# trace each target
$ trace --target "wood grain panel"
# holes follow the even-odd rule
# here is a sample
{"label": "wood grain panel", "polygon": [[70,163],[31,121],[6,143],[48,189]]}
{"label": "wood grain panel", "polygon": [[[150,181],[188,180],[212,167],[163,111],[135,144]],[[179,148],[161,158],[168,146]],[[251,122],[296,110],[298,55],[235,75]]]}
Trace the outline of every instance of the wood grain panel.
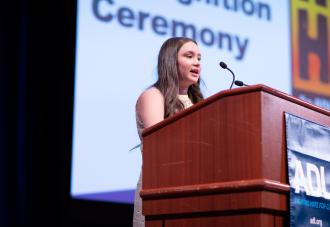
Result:
{"label": "wood grain panel", "polygon": [[289,188],[287,178],[284,113],[287,112],[315,122],[330,127],[330,112],[318,107],[263,85],[257,85],[221,92],[143,131],[143,181],[141,195],[143,202],[143,212],[146,216],[147,226],[157,226],[161,223],[166,226],[283,226],[287,223],[288,211],[287,205]]}

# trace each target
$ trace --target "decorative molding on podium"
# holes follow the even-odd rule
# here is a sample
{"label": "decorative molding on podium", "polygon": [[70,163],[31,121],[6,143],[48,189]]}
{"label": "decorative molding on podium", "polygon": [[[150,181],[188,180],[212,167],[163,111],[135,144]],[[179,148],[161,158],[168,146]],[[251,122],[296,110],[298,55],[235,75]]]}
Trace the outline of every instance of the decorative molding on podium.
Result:
{"label": "decorative molding on podium", "polygon": [[285,194],[289,193],[290,189],[288,184],[266,179],[253,179],[249,180],[243,180],[237,181],[221,182],[205,184],[189,185],[172,187],[168,187],[152,189],[146,189],[142,190],[140,194],[142,198],[146,200],[153,199],[163,199],[179,197],[196,196],[215,194],[230,193],[246,192],[257,191],[267,191]]}

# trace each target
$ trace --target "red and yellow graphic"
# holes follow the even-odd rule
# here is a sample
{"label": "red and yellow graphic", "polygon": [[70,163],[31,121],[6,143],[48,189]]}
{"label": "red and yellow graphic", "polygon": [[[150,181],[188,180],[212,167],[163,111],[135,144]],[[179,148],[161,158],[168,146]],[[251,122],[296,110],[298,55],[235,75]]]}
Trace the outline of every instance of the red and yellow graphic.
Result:
{"label": "red and yellow graphic", "polygon": [[330,98],[330,26],[330,0],[291,0],[291,16],[292,38],[292,60],[293,88],[294,92],[305,92],[309,94],[318,95],[323,97]]}

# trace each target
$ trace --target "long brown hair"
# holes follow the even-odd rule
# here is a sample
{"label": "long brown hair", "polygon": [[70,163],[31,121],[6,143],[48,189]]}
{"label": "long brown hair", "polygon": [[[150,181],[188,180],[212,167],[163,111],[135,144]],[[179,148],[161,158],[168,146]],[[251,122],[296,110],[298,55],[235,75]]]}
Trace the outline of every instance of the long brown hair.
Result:
{"label": "long brown hair", "polygon": [[[197,45],[196,41],[192,39],[184,37],[175,37],[169,39],[165,41],[161,47],[158,57],[158,80],[153,86],[160,90],[164,97],[164,118],[168,117],[179,111],[184,109],[184,105],[177,97],[179,89],[179,72],[177,62],[178,57],[178,53],[180,49],[185,43],[189,42],[193,42]],[[188,96],[193,104],[203,100],[203,96],[200,90],[200,78],[197,83],[192,85],[188,89]]]}

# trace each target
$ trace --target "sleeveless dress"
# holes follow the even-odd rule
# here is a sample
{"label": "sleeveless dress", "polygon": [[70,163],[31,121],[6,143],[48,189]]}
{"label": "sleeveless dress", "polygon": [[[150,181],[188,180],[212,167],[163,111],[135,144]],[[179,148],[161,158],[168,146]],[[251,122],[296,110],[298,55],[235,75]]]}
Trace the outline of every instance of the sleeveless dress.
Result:
{"label": "sleeveless dress", "polygon": [[[142,174],[140,171],[140,176],[137,184],[137,188],[135,192],[134,206],[133,221],[133,227],[144,227],[145,225],[145,218],[142,213],[142,200],[140,196],[140,192],[142,187]],[[137,129],[140,139],[141,141],[142,139],[142,132],[144,128],[144,126],[140,116],[138,112],[136,110],[136,117]],[[179,94],[178,96],[179,100],[183,103],[185,109],[193,105],[193,104],[189,98],[188,95],[183,95]],[[141,153],[142,151],[142,145],[141,147]]]}

